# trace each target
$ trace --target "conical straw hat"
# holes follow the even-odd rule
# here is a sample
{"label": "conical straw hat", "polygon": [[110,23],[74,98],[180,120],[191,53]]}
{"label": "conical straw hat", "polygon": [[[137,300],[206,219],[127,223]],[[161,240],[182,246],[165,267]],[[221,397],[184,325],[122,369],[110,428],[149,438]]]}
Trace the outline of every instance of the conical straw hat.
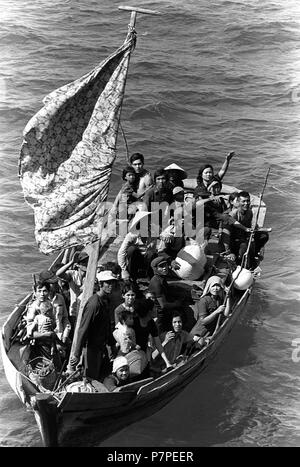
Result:
{"label": "conical straw hat", "polygon": [[167,166],[164,170],[177,170],[183,173],[181,173],[181,178],[183,179],[187,178],[187,172],[176,164],[174,163],[170,164],[172,165]]}

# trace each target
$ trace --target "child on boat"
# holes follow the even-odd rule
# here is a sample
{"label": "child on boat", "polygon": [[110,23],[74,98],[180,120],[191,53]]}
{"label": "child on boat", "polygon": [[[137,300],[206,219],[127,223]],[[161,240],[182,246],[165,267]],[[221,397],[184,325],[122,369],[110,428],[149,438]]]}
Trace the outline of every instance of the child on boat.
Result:
{"label": "child on boat", "polygon": [[140,350],[140,346],[136,344],[136,338],[134,328],[133,330],[134,315],[129,309],[123,309],[118,312],[118,321],[115,328],[113,332],[113,336],[116,341],[116,346],[118,349],[118,355],[124,356],[133,350]]}
{"label": "child on boat", "polygon": [[35,316],[30,330],[28,334],[34,337],[41,337],[36,334],[41,334],[47,337],[54,336],[55,332],[55,321],[53,313],[53,308],[52,304],[50,300],[47,300],[40,303],[39,308],[39,313]]}
{"label": "child on boat", "polygon": [[[122,175],[122,179],[126,182],[122,186],[115,200],[111,211],[116,212],[120,204],[127,206],[132,204],[136,202],[139,198],[139,197],[136,191],[136,174],[134,168],[130,166],[128,166],[123,169]],[[135,213],[136,209],[135,205],[128,209],[129,220],[131,217]]]}
{"label": "child on boat", "polygon": [[137,292],[136,287],[136,286],[131,283],[127,282],[128,283],[124,283],[121,287],[121,293],[123,301],[122,303],[115,308],[114,312],[114,316],[115,324],[119,323],[119,318],[120,314],[124,311],[128,311],[133,315],[135,314],[136,292]]}
{"label": "child on boat", "polygon": [[123,197],[122,195],[122,200],[123,202],[127,202],[127,204],[131,204],[139,198],[136,192],[136,175],[135,171],[132,166],[128,166],[123,169],[122,178],[125,182],[122,186],[121,190]]}
{"label": "child on boat", "polygon": [[61,344],[55,332],[56,325],[53,310],[52,304],[50,300],[45,300],[39,304],[39,313],[35,315],[32,323],[28,329],[28,337],[32,339],[31,358],[43,356],[53,361],[56,368],[61,367],[61,358],[58,350],[63,350],[60,344],[59,348],[57,348],[56,343]]}

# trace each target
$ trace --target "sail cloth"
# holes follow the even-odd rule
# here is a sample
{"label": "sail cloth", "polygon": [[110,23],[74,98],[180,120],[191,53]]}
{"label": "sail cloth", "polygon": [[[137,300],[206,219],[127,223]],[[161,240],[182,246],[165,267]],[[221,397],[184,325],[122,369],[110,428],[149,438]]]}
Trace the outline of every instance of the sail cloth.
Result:
{"label": "sail cloth", "polygon": [[135,45],[135,33],[131,32],[121,47],[88,74],[54,91],[43,99],[44,107],[29,121],[24,130],[24,137],[19,162],[19,174],[25,200],[34,210],[35,226],[35,237],[40,251],[46,254],[78,244],[86,244],[97,239],[99,234],[98,226],[103,212],[99,207],[107,197],[112,167],[116,154],[116,146],[121,107],[123,99],[130,54]]}

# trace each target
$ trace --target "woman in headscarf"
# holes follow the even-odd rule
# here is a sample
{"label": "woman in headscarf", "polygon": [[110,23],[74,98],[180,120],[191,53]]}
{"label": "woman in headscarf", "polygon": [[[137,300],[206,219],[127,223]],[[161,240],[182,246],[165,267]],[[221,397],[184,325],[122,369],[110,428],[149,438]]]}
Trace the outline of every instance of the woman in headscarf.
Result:
{"label": "woman in headscarf", "polygon": [[224,301],[225,295],[224,286],[222,280],[219,276],[211,276],[208,280],[203,291],[203,293],[197,305],[197,309],[195,318],[198,320],[190,332],[191,337],[197,336],[200,338],[206,335],[212,335],[214,331],[220,314],[228,315],[229,309],[229,303],[228,299],[225,306]]}

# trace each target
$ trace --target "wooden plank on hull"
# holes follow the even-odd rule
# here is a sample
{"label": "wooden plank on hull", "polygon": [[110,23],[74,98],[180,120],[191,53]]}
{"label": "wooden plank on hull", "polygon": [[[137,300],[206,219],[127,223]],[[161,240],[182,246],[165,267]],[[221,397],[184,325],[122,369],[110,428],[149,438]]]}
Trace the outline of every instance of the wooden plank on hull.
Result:
{"label": "wooden plank on hull", "polygon": [[112,409],[125,406],[132,401],[136,394],[136,391],[132,391],[122,392],[100,393],[83,393],[67,392],[61,401],[58,406],[63,412],[64,410],[71,411],[83,411],[87,410],[91,411],[96,410],[98,411],[103,410],[108,411]]}

